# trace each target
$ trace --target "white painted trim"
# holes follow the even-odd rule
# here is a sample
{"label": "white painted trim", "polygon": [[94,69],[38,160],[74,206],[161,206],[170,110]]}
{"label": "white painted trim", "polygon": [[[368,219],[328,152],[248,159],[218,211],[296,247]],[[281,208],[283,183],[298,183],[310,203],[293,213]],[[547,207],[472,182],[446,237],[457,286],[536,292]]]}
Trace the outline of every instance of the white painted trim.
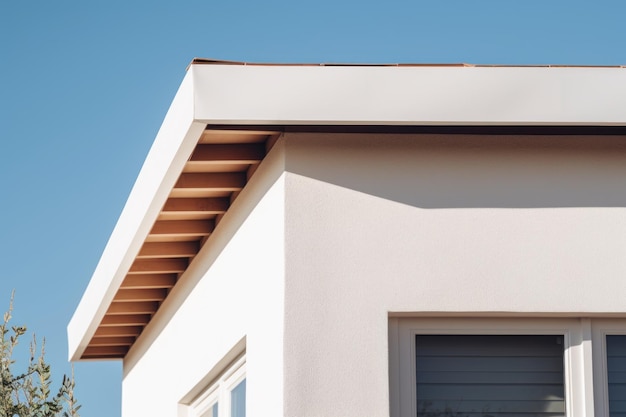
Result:
{"label": "white painted trim", "polygon": [[568,403],[568,415],[593,417],[594,413],[593,359],[592,356],[592,342],[591,337],[592,321],[588,318],[583,318],[578,321],[578,325],[571,334],[571,343],[565,353],[569,351],[570,359],[569,363],[570,369],[569,376],[566,376],[566,382],[569,382],[571,388],[568,392],[569,398]]}
{"label": "white painted trim", "polygon": [[200,416],[208,410],[212,406],[217,403],[219,408],[220,404],[219,402],[220,396],[219,385],[215,385],[206,391],[194,404],[190,409],[186,410],[185,416],[193,417]]}
{"label": "white painted trim", "polygon": [[413,125],[626,125],[626,68],[580,67],[436,67],[350,66],[282,66],[192,65],[190,69],[196,82],[195,118],[208,123],[225,124],[260,124]]}
{"label": "white painted trim", "polygon": [[400,389],[401,385],[399,373],[399,370],[402,369],[402,364],[400,354],[400,322],[402,319],[395,317],[390,317],[388,326],[389,338],[388,348],[389,352],[389,386],[390,416],[400,416]]}
{"label": "white painted trim", "polygon": [[598,319],[593,321],[592,332],[592,339],[594,347],[593,354],[593,363],[594,367],[593,372],[595,399],[595,416],[600,417],[609,417],[608,371],[607,362],[607,358],[606,335],[626,335],[626,320],[622,319]]}
{"label": "white painted trim", "polygon": [[222,393],[224,408],[219,410],[218,417],[230,417],[232,414],[232,391],[246,378],[246,374],[245,363],[240,365],[237,369],[229,373],[222,385]]}

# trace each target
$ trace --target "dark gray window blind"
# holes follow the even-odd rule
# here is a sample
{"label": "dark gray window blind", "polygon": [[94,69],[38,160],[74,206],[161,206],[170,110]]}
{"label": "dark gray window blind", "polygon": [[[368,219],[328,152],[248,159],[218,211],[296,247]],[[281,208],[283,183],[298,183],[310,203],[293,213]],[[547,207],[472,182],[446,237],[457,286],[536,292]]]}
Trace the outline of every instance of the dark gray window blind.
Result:
{"label": "dark gray window blind", "polygon": [[609,335],[606,340],[607,344],[607,360],[608,378],[609,400],[609,411],[610,417],[619,417],[626,416],[626,335]]}
{"label": "dark gray window blind", "polygon": [[563,336],[557,335],[416,335],[417,417],[548,417],[565,416],[563,357]]}

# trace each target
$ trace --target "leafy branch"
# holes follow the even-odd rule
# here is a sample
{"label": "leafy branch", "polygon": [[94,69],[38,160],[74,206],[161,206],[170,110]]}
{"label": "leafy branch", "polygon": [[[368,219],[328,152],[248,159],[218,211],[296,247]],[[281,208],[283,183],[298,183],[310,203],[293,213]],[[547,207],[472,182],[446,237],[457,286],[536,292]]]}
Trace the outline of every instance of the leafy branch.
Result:
{"label": "leafy branch", "polygon": [[37,340],[34,334],[30,346],[30,356],[26,370],[20,373],[14,373],[15,360],[13,354],[20,341],[26,334],[27,330],[26,326],[14,326],[10,325],[13,309],[13,295],[12,293],[8,311],[4,313],[2,324],[0,324],[0,417],[79,417],[78,411],[80,407],[74,396],[75,381],[73,371],[70,377],[64,376],[60,387],[53,394],[51,367],[45,358],[45,340],[44,338],[38,351],[37,346]]}

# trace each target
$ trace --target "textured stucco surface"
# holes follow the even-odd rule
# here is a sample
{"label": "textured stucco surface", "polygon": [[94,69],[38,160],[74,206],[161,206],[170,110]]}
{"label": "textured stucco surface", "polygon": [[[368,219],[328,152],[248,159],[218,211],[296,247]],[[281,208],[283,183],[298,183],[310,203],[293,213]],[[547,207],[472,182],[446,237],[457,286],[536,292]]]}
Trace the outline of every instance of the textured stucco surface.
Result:
{"label": "textured stucco surface", "polygon": [[287,136],[286,221],[285,416],[387,416],[389,412],[387,326],[389,313],[420,315],[447,312],[463,317],[482,314],[559,315],[578,316],[625,312],[626,230],[626,140],[616,137],[436,137],[332,135],[299,135]]}

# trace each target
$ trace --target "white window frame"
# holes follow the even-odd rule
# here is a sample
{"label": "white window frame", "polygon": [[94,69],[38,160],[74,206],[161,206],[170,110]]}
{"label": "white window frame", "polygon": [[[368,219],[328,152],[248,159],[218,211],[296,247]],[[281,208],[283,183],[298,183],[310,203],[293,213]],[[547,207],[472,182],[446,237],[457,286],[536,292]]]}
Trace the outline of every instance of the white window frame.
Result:
{"label": "white window frame", "polygon": [[218,417],[230,417],[231,409],[231,391],[241,382],[246,378],[246,357],[243,355],[233,363],[212,382],[189,404],[186,415],[190,417],[198,417],[209,410],[216,402],[218,405]]}
{"label": "white window frame", "polygon": [[445,317],[417,318],[389,317],[389,333],[390,417],[415,417],[417,413],[416,397],[415,346],[416,335],[427,334],[456,335],[495,335],[499,334],[518,335],[534,335],[551,334],[563,336],[564,350],[564,382],[566,417],[592,417],[594,412],[594,393],[591,342],[591,319],[549,318],[520,318],[516,317],[498,318],[455,318]]}
{"label": "white window frame", "polygon": [[605,319],[593,319],[592,337],[594,349],[593,352],[593,360],[594,366],[593,370],[594,376],[595,408],[595,416],[600,417],[609,416],[608,374],[606,336],[611,335],[626,335],[626,320],[605,318]]}
{"label": "white window frame", "polygon": [[219,409],[221,405],[220,398],[220,392],[217,385],[203,393],[201,398],[198,399],[191,407],[192,411],[191,416],[200,416],[207,412],[213,405],[218,404],[218,413],[220,412]]}

